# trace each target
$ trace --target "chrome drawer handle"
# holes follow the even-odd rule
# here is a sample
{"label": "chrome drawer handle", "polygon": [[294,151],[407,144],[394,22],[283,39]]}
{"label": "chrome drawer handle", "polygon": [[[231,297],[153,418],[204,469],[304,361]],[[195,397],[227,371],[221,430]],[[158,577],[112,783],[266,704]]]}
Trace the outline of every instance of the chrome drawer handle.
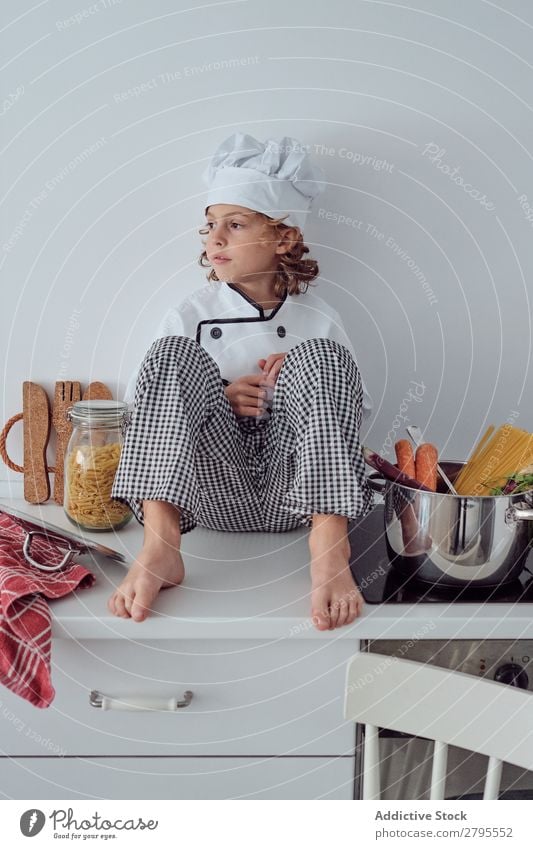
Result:
{"label": "chrome drawer handle", "polygon": [[181,708],[185,708],[191,703],[193,696],[193,692],[189,690],[185,691],[181,700],[174,697],[164,697],[140,695],[128,696],[120,698],[107,696],[97,690],[92,690],[89,699],[91,706],[105,710],[134,711],[161,711],[174,712]]}

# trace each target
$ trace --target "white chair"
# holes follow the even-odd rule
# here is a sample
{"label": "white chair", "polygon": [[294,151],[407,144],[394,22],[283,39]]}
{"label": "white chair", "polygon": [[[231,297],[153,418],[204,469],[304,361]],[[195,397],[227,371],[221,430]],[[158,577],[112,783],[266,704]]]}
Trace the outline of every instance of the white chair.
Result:
{"label": "white chair", "polygon": [[365,724],[363,782],[363,799],[380,799],[380,773],[379,728],[385,728],[419,737],[430,738],[434,743],[430,799],[444,799],[448,744],[489,756],[483,799],[498,799],[503,761],[533,771],[533,693],[488,680],[429,665],[385,655],[362,652],[354,656],[348,664],[345,703],[345,718]]}

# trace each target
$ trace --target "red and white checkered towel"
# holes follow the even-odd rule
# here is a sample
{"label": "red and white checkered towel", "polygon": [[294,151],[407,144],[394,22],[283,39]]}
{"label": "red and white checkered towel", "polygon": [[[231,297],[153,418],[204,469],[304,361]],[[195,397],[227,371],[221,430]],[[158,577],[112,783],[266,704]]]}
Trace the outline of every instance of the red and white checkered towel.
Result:
{"label": "red and white checkered towel", "polygon": [[[22,549],[25,533],[19,523],[7,514],[0,512],[0,682],[33,705],[43,708],[50,705],[55,695],[51,680],[51,614],[46,599],[59,598],[78,588],[91,587],[95,581],[94,575],[81,564],[73,564],[57,572],[44,572],[28,564],[23,556]],[[32,541],[32,557],[46,565],[54,565],[60,562],[65,553],[41,537],[34,537]]]}

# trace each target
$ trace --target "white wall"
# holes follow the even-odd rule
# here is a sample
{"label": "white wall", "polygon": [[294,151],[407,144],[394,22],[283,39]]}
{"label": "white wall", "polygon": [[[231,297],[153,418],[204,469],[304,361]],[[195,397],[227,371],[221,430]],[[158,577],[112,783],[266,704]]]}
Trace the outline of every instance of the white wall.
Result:
{"label": "white wall", "polygon": [[[324,3],[240,0],[202,4],[181,0],[98,0],[94,3],[12,1],[1,4],[0,54],[5,62],[1,88],[2,204],[0,255],[2,286],[3,421],[21,409],[22,380],[41,382],[52,396],[56,379],[104,380],[120,395],[133,365],[144,352],[162,312],[206,281],[197,261],[204,189],[199,177],[217,143],[237,128],[260,137],[291,135],[312,146],[330,181],[313,214],[305,236],[322,269],[318,292],[342,311],[376,407],[365,427],[365,443],[386,453],[386,434],[405,436],[398,413],[420,425],[448,458],[463,458],[489,422],[500,424],[515,413],[514,423],[533,431],[530,309],[533,233],[526,203],[533,205],[531,62],[533,7],[525,0],[399,3],[334,0]],[[22,428],[19,424],[7,443],[14,460],[22,457]],[[22,478],[1,466],[2,491]],[[355,221],[339,224],[339,215]]]}

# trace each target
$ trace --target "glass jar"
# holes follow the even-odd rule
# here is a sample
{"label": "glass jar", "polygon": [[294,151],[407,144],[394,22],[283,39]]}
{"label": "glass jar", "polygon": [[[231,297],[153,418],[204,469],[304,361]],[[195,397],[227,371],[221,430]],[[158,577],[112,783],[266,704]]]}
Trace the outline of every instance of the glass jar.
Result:
{"label": "glass jar", "polygon": [[107,531],[120,529],[133,517],[130,508],[121,502],[111,498],[111,489],[118,466],[123,442],[123,434],[129,418],[126,403],[112,400],[77,401],[67,413],[67,418],[73,423],[73,430],[66,450],[64,469],[64,510],[70,521],[78,527],[92,531]]}

